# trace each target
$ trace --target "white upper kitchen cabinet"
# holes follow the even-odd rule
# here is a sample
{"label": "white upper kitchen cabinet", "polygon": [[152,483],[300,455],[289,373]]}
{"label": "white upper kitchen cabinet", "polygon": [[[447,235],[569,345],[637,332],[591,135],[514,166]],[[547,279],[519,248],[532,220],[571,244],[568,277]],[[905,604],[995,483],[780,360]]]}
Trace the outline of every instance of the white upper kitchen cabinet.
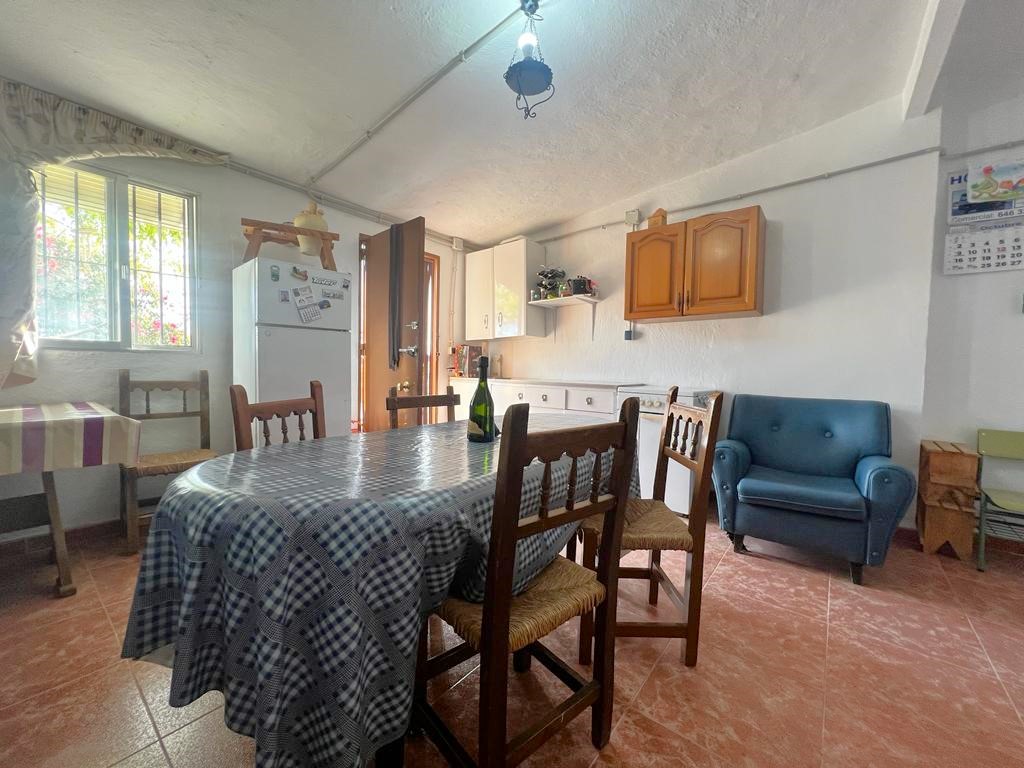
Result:
{"label": "white upper kitchen cabinet", "polygon": [[537,281],[537,273],[543,263],[545,250],[543,246],[523,238],[518,238],[488,249],[466,254],[466,339],[470,341],[545,335],[545,319],[542,308],[529,306],[530,291]]}
{"label": "white upper kitchen cabinet", "polygon": [[494,295],[493,248],[468,253],[465,258],[465,275],[466,279],[465,302],[466,315],[465,326],[465,335],[467,340],[485,340],[493,338],[492,320],[494,313]]}

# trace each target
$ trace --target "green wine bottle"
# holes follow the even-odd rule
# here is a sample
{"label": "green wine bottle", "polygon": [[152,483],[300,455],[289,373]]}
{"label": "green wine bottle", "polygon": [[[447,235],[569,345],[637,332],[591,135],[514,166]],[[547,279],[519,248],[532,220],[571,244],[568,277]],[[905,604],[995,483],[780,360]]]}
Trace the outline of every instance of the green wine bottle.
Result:
{"label": "green wine bottle", "polygon": [[478,361],[479,367],[479,382],[470,404],[468,430],[468,440],[475,442],[493,442],[495,438],[494,405],[492,397],[488,387],[487,378],[489,361],[487,356],[481,356]]}

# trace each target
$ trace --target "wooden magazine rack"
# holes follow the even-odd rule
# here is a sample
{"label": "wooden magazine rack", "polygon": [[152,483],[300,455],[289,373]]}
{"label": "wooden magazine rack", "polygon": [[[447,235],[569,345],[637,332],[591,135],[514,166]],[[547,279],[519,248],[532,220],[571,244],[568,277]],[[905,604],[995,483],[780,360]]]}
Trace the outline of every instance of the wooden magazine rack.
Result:
{"label": "wooden magazine rack", "polygon": [[264,242],[299,246],[298,235],[319,238],[321,242],[320,257],[322,268],[337,272],[333,251],[334,242],[339,240],[340,236],[336,233],[246,218],[242,218],[241,222],[243,234],[248,242],[243,258],[243,263],[255,258]]}

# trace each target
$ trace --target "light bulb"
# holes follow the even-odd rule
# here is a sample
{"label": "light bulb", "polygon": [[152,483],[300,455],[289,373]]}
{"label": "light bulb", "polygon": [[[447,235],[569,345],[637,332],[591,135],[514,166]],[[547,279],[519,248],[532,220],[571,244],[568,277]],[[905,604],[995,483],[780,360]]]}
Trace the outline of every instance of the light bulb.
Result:
{"label": "light bulb", "polygon": [[537,38],[535,34],[529,31],[525,31],[519,36],[517,44],[521,50],[524,57],[532,57],[533,52],[537,44]]}

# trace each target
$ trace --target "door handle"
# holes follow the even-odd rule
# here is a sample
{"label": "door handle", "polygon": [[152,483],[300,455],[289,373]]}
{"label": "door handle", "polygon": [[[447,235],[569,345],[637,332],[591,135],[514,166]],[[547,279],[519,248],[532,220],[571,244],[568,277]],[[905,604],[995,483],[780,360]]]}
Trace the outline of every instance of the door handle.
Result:
{"label": "door handle", "polygon": [[404,326],[414,331],[418,330],[419,326],[419,322],[416,320],[414,320]]}
{"label": "door handle", "polygon": [[407,347],[400,347],[398,351],[407,355],[411,357],[415,357],[418,353],[418,347],[415,345]]}
{"label": "door handle", "polygon": [[411,383],[408,380],[401,382],[396,386],[399,391],[404,391],[406,392],[411,391]]}

